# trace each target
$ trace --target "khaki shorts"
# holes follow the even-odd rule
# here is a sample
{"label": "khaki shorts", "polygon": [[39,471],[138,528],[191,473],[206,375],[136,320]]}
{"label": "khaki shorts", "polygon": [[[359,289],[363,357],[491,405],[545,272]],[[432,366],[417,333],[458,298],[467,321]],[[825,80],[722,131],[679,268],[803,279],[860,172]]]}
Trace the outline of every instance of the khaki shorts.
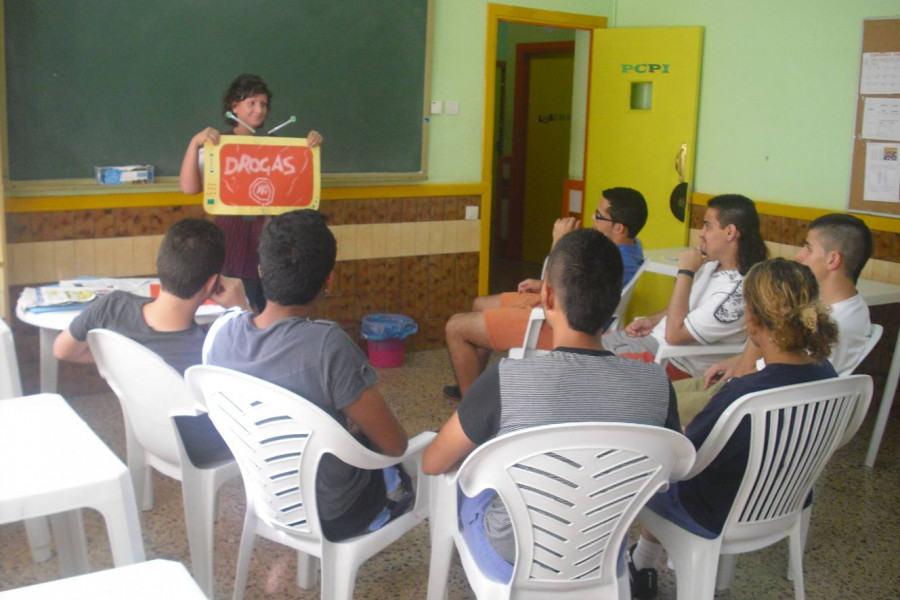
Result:
{"label": "khaki shorts", "polygon": [[680,423],[684,429],[705,407],[711,399],[721,388],[725,382],[720,380],[704,390],[705,377],[697,377],[674,382],[673,387],[676,394]]}
{"label": "khaki shorts", "polygon": [[[519,293],[504,293],[500,295],[501,308],[483,310],[487,334],[490,342],[491,350],[505,351],[515,347],[522,347],[532,308],[540,306],[540,295],[531,293]],[[546,350],[552,350],[552,332],[545,322],[541,328],[537,347]]]}

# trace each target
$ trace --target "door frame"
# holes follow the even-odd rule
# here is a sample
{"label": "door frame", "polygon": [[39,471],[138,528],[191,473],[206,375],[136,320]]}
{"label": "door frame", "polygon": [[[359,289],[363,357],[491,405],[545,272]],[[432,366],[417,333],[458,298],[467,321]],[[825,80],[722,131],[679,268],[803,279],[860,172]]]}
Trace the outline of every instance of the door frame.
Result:
{"label": "door frame", "polygon": [[491,242],[493,177],[492,166],[494,139],[494,112],[497,41],[499,22],[503,21],[515,23],[592,31],[599,28],[607,28],[608,17],[551,11],[488,3],[487,8],[487,23],[485,65],[485,92],[483,114],[482,174],[481,181],[483,192],[481,207],[479,276],[479,296],[488,294]]}
{"label": "door frame", "polygon": [[524,224],[525,178],[527,152],[529,96],[530,86],[530,66],[532,57],[553,54],[574,54],[575,42],[561,41],[563,42],[539,42],[518,44],[516,50],[516,60],[513,126],[509,191],[508,235],[506,253],[508,257],[521,258],[523,244]]}

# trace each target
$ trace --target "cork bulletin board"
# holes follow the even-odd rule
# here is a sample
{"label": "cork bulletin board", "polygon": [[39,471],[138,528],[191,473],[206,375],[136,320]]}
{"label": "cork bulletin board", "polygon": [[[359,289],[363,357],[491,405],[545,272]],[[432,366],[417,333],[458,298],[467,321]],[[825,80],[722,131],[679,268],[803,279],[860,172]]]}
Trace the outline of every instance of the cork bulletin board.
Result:
{"label": "cork bulletin board", "polygon": [[864,19],[860,63],[860,68],[848,208],[855,211],[900,217],[900,18]]}

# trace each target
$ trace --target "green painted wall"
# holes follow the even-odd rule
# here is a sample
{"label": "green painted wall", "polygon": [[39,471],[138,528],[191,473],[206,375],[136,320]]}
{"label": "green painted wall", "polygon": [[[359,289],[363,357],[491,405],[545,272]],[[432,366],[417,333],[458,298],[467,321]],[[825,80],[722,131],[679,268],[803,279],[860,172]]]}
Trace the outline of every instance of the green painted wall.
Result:
{"label": "green painted wall", "polygon": [[[504,4],[610,17],[610,26],[624,27],[702,25],[705,31],[695,188],[704,193],[740,192],[758,200],[839,210],[846,207],[862,22],[863,18],[900,15],[900,0],[758,0],[752,3],[729,0],[689,0],[677,4],[668,0],[547,0]],[[480,182],[486,7],[485,0],[436,0],[432,68],[432,99],[460,99],[460,116],[433,118],[429,136],[429,181],[436,183]]]}

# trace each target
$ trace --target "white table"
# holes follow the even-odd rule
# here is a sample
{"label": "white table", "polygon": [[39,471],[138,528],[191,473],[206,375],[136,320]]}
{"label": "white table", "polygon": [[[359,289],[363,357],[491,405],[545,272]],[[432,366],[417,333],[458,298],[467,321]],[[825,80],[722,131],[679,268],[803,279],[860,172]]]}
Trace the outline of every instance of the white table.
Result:
{"label": "white table", "polygon": [[54,393],[0,400],[0,524],[50,515],[60,561],[60,573],[65,576],[88,572],[87,550],[80,508],[94,508],[104,516],[115,565],[121,566],[145,560],[139,518],[129,470],[62,398]]}
{"label": "white table", "polygon": [[[895,345],[889,370],[885,383],[885,387],[865,461],[866,466],[873,467],[875,462],[897,388],[900,377],[900,334]],[[900,302],[900,285],[865,279],[860,279],[857,283],[857,289],[869,307]],[[673,276],[677,275],[678,256],[684,248],[665,248],[667,249],[646,250],[644,254],[647,272]]]}
{"label": "white table", "polygon": [[119,600],[125,598],[132,600],[208,600],[181,563],[164,560],[152,560],[131,565],[35,585],[18,588],[0,593],[0,600],[56,600],[60,599],[73,600]]}
{"label": "white table", "polygon": [[[40,391],[46,393],[56,393],[58,389],[58,375],[59,363],[53,353],[53,345],[58,333],[68,328],[73,319],[83,310],[79,309],[47,312],[33,312],[28,310],[21,295],[16,304],[16,315],[21,321],[39,328],[39,339]],[[195,319],[201,323],[209,323],[226,310],[219,305],[205,304],[199,307]],[[146,284],[134,292],[149,296],[149,283],[158,283],[158,279],[145,279]]]}

